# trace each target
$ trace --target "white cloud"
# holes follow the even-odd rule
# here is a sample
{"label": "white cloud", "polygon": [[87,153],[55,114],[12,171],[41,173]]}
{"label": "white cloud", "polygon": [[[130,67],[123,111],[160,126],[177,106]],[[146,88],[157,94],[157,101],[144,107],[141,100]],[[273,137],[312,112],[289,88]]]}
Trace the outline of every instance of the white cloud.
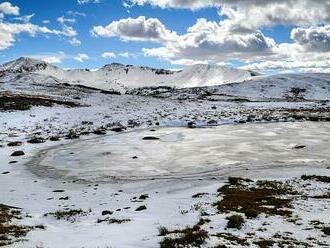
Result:
{"label": "white cloud", "polygon": [[62,63],[62,58],[57,56],[47,56],[40,58],[40,59],[48,63],[53,64],[58,64]]}
{"label": "white cloud", "polygon": [[27,34],[34,37],[35,36],[39,34],[53,35],[69,37],[71,38],[76,36],[78,34],[77,33],[72,27],[64,26],[63,29],[59,30],[54,29],[50,29],[44,26],[40,26],[27,22],[29,23],[14,23],[4,22],[0,21],[0,50],[3,50],[8,48],[12,46],[16,41],[16,36],[23,33]]}
{"label": "white cloud", "polygon": [[132,7],[134,5],[142,5],[149,4],[153,6],[157,6],[163,8],[181,8],[194,9],[194,10],[202,8],[211,7],[215,7],[219,6],[219,1],[213,0],[127,0],[124,2],[126,6]]}
{"label": "white cloud", "polygon": [[55,32],[45,27],[41,27],[30,23],[8,23],[0,22],[0,50],[2,50],[12,46],[14,44],[15,40],[15,36],[21,33],[26,33],[32,36],[34,36],[39,33],[48,34]]}
{"label": "white cloud", "polygon": [[218,8],[220,16],[225,16],[229,19],[226,25],[231,26],[231,30],[244,31],[279,24],[308,25],[315,25],[321,22],[330,22],[330,1],[326,0],[274,0],[270,1],[262,0],[125,0],[126,6],[151,4],[149,5],[156,6],[163,8],[183,8],[195,10],[200,8],[213,7]]}
{"label": "white cloud", "polygon": [[67,15],[71,16],[75,16],[86,17],[86,14],[81,12],[69,10],[68,12],[67,10]]}
{"label": "white cloud", "polygon": [[169,31],[158,19],[154,18],[147,19],[143,15],[135,19],[133,18],[122,19],[118,21],[115,21],[106,26],[96,26],[91,30],[92,34],[96,36],[107,37],[118,37],[126,41],[130,40],[143,41],[153,41],[162,42],[170,40],[174,40],[177,36],[175,32]]}
{"label": "white cloud", "polygon": [[19,9],[20,11],[19,7],[15,6],[14,6],[9,2],[2,2],[4,3],[0,3],[0,13],[3,13],[5,15],[19,15]]}
{"label": "white cloud", "polygon": [[85,4],[94,3],[100,3],[100,0],[77,0],[77,3],[81,5]]}
{"label": "white cloud", "polygon": [[69,43],[74,46],[78,46],[81,45],[81,42],[78,38],[74,37],[73,38],[69,40]]}
{"label": "white cloud", "polygon": [[71,24],[76,23],[76,19],[74,18],[66,18],[63,16],[61,16],[57,18],[57,22],[59,22],[61,24],[69,23]]}
{"label": "white cloud", "polygon": [[273,39],[266,37],[259,31],[248,33],[234,33],[227,29],[220,23],[207,21],[206,19],[199,19],[196,24],[188,29],[186,34],[181,35],[173,42],[164,43],[164,46],[157,48],[147,49],[143,49],[144,54],[147,56],[154,56],[174,60],[181,59],[203,61],[211,61],[216,62],[225,61],[229,58],[250,58],[267,54],[272,53],[272,49],[275,45],[275,41]]}
{"label": "white cloud", "polygon": [[53,30],[53,33],[58,35],[62,35],[68,37],[74,37],[78,35],[77,31],[73,28],[74,27],[64,25],[61,30]]}
{"label": "white cloud", "polygon": [[[158,57],[179,64],[191,64],[195,62],[222,63],[230,59],[238,59],[251,64],[251,67],[263,70],[269,69],[274,70],[295,70],[299,68],[307,70],[313,69],[324,71],[329,68],[330,36],[330,0],[275,0],[269,1],[253,0],[126,0],[126,7],[148,4],[163,8],[184,8],[194,10],[209,7],[218,8],[221,22],[213,22],[201,19],[193,26],[189,28],[185,34],[176,36],[171,42],[160,39],[162,46],[150,49],[143,49],[144,55]],[[279,24],[288,25],[294,25],[299,27],[293,29],[291,35],[292,43],[276,44],[274,40],[264,35],[259,29],[266,27],[271,27]]]}
{"label": "white cloud", "polygon": [[115,53],[111,52],[105,52],[100,56],[103,58],[116,58],[117,57]]}
{"label": "white cloud", "polygon": [[305,28],[296,28],[292,30],[291,35],[292,40],[298,44],[302,46],[307,50],[325,52],[329,52],[330,50],[330,25],[324,25],[326,26],[321,26]]}
{"label": "white cloud", "polygon": [[126,52],[122,52],[124,53],[119,53],[118,56],[126,58],[133,57],[137,56],[136,55],[132,53]]}
{"label": "white cloud", "polygon": [[25,23],[29,23],[31,19],[36,15],[34,14],[30,14],[32,15],[28,15],[12,18],[15,20],[20,21]]}
{"label": "white cloud", "polygon": [[77,54],[74,58],[74,60],[75,60],[79,62],[83,62],[87,60],[89,60],[89,56],[86,54],[81,53]]}

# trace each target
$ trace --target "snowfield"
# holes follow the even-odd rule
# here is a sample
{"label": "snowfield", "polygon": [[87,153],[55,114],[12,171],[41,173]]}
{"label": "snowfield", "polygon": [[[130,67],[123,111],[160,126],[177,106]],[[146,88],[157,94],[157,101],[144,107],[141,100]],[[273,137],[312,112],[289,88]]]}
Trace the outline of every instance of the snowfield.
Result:
{"label": "snowfield", "polygon": [[66,71],[43,62],[22,58],[1,66],[0,73],[0,186],[0,246],[32,248],[39,247],[51,248],[142,247],[330,247],[329,199],[330,185],[329,135],[330,127],[330,74],[294,74],[251,77],[251,72],[219,67],[196,66],[179,72],[114,64],[106,66],[98,71],[76,70]]}

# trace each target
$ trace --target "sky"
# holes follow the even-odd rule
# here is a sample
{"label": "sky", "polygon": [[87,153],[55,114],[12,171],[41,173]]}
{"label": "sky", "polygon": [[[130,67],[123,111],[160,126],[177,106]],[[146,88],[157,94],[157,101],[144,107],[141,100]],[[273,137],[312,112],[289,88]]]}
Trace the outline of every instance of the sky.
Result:
{"label": "sky", "polygon": [[330,72],[330,0],[160,0],[58,0],[54,1],[36,0],[12,0],[8,1],[0,1],[0,64],[22,56],[40,59],[64,68],[98,68],[106,64],[114,62],[163,68],[179,68],[194,64],[216,64],[260,71],[265,73],[282,72]]}

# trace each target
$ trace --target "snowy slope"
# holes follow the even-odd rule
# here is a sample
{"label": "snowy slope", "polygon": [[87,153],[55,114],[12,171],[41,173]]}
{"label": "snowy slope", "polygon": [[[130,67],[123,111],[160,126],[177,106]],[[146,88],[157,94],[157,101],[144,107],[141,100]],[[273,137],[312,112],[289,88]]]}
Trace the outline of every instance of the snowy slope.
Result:
{"label": "snowy slope", "polygon": [[191,88],[177,89],[165,87],[161,88],[157,87],[141,88],[132,90],[127,93],[134,95],[146,96],[151,95],[155,97],[178,99],[205,99],[221,101],[243,99],[255,101],[314,101],[330,101],[330,74],[310,73],[305,74],[283,74],[271,76],[260,76],[249,80],[245,80],[241,82],[224,84],[215,86]]}
{"label": "snowy slope", "polygon": [[100,69],[95,71],[91,71],[87,69],[64,70],[60,68],[38,60],[27,58],[21,58],[7,63],[0,67],[0,71],[15,73],[29,73],[26,80],[30,77],[30,81],[35,81],[35,74],[38,74],[58,79],[60,81],[75,84],[79,84],[91,87],[94,87],[106,90],[111,89],[117,90],[123,92],[127,90],[140,87],[157,86],[170,86],[179,88],[186,87],[195,87],[217,85],[232,82],[237,82],[251,78],[255,73],[249,71],[213,65],[196,65],[187,67],[180,71],[173,71],[162,69],[156,69],[148,67],[139,67],[128,65],[124,65],[115,63],[107,65]]}
{"label": "snowy slope", "polygon": [[330,74],[310,73],[305,74],[286,74],[255,78],[244,82],[228,84],[216,87],[218,92],[241,97],[262,98],[287,99],[290,100],[330,100]]}

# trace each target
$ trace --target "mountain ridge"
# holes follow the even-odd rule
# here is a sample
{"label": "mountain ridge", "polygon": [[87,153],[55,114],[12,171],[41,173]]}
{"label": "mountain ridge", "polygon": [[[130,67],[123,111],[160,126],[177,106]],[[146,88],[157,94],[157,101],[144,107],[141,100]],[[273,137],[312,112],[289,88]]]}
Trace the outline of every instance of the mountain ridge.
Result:
{"label": "mountain ridge", "polygon": [[97,70],[83,69],[63,69],[44,61],[25,57],[21,57],[17,59],[6,63],[0,66],[1,73],[13,73],[15,74],[26,73],[30,75],[32,81],[34,74],[40,74],[46,76],[51,76],[61,81],[72,84],[78,84],[107,90],[111,89],[123,92],[134,88],[156,86],[168,86],[180,88],[206,86],[210,86],[243,81],[249,79],[258,74],[250,71],[222,66],[214,65],[196,65],[188,66],[180,70],[174,70],[154,68],[145,66],[140,66],[126,65],[118,63],[113,63],[105,65]]}

